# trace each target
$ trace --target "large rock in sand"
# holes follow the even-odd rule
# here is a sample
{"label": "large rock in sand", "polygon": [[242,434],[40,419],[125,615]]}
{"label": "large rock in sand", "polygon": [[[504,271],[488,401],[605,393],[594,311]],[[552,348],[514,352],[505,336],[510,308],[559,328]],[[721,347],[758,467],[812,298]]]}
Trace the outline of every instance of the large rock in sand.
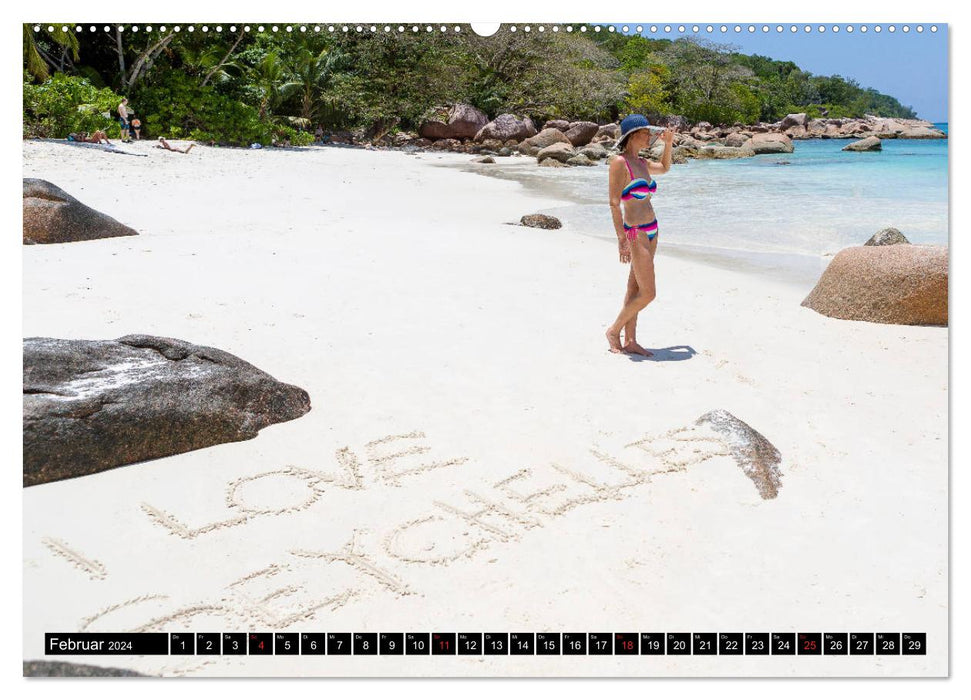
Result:
{"label": "large rock in sand", "polygon": [[138,235],[137,232],[114,219],[85,205],[59,187],[43,179],[23,178],[23,244],[63,243],[113,237]]}
{"label": "large rock in sand", "polygon": [[254,438],[263,427],[302,416],[311,409],[309,397],[305,390],[282,383],[248,363],[224,351],[169,338],[130,334],[117,340],[94,341],[29,338],[23,340],[23,485],[30,486],[94,473],[136,462],[177,454],[217,444]]}
{"label": "large rock in sand", "polygon": [[779,126],[779,131],[785,131],[785,130],[795,126],[799,126],[806,127],[809,121],[806,113],[792,113],[783,118]]}
{"label": "large rock in sand", "polygon": [[422,123],[419,129],[421,137],[435,140],[440,139],[472,139],[488,122],[488,117],[484,112],[470,105],[460,103],[452,106],[448,110],[447,115],[442,108],[438,114]]}
{"label": "large rock in sand", "polygon": [[858,246],[844,249],[836,255],[802,305],[834,318],[906,325],[948,325],[948,250],[946,246],[902,245]]}
{"label": "large rock in sand", "polygon": [[621,132],[619,124],[615,123],[609,123],[599,127],[593,139],[597,141],[610,140],[615,140],[619,138]]}
{"label": "large rock in sand", "polygon": [[476,142],[491,138],[495,138],[503,141],[512,140],[519,142],[537,134],[535,127],[529,118],[520,119],[512,114],[500,114],[497,118],[480,129],[475,136]]}
{"label": "large rock in sand", "polygon": [[557,229],[561,228],[562,224],[558,218],[549,215],[539,214],[532,214],[522,216],[520,222],[522,226],[539,228],[544,229]]}
{"label": "large rock in sand", "polygon": [[589,144],[600,129],[599,125],[593,122],[584,121],[570,123],[570,127],[566,132],[566,136],[574,147],[581,147]]}
{"label": "large rock in sand", "polygon": [[540,150],[556,143],[565,143],[570,144],[569,138],[563,132],[555,128],[546,128],[533,136],[525,139],[524,143],[533,148]]}

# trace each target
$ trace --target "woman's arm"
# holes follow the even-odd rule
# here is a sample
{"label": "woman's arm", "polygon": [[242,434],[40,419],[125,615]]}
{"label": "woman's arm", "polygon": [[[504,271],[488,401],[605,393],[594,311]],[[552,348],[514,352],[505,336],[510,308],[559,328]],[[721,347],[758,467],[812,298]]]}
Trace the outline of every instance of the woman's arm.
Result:
{"label": "woman's arm", "polygon": [[616,235],[621,240],[626,240],[626,234],[623,228],[623,216],[621,208],[621,196],[625,183],[625,179],[626,169],[622,163],[622,156],[618,156],[610,163],[609,172],[609,204]]}
{"label": "woman's arm", "polygon": [[668,172],[671,166],[672,156],[672,144],[674,132],[668,128],[662,135],[662,139],[665,145],[661,161],[647,161],[648,171],[651,174],[663,174]]}
{"label": "woman's arm", "polygon": [[613,224],[618,240],[618,247],[619,261],[625,264],[630,262],[631,258],[630,242],[623,227],[623,215],[621,207],[621,196],[626,183],[626,169],[622,162],[622,157],[617,157],[609,164],[609,202]]}

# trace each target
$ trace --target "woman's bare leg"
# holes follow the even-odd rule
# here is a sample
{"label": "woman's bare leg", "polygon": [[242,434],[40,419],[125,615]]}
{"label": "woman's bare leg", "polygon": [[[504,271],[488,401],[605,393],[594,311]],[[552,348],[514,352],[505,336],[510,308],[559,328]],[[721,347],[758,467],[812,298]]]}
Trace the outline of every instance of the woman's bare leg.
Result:
{"label": "woman's bare leg", "polygon": [[[653,354],[641,346],[636,339],[636,330],[638,318],[638,314],[635,314],[627,323],[624,327],[624,339],[622,348],[625,353],[649,356]],[[625,306],[632,298],[636,297],[639,290],[632,267],[629,277],[627,291],[624,301]]]}
{"label": "woman's bare leg", "polygon": [[[631,354],[637,354],[645,356],[653,356],[652,352],[645,349],[636,341],[636,327],[639,314],[635,314],[631,320],[625,325],[625,342],[623,346],[624,352]],[[655,236],[654,240],[646,242],[653,262],[657,246],[658,238]],[[636,296],[638,289],[636,279],[632,268],[630,277],[633,281],[634,291],[632,296]],[[631,286],[629,279],[628,292],[630,294]]]}
{"label": "woman's bare leg", "polygon": [[[625,306],[629,303],[632,298],[636,297],[639,290],[632,265],[629,274],[628,282],[623,304]],[[624,346],[626,347],[636,336],[637,314],[624,325]]]}
{"label": "woman's bare leg", "polygon": [[653,256],[653,252],[656,248],[656,239],[650,242],[646,241],[646,236],[639,235],[636,241],[632,242],[631,249],[632,259],[631,266],[638,288],[636,295],[626,301],[614,324],[607,329],[606,334],[610,347],[611,352],[623,352],[620,342],[620,330],[655,298],[656,294]]}

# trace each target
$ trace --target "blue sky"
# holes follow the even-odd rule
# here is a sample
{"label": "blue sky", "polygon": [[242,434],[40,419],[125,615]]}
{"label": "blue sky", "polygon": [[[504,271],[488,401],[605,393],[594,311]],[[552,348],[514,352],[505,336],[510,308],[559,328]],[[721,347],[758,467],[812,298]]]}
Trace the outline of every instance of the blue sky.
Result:
{"label": "blue sky", "polygon": [[[936,122],[948,120],[948,40],[946,23],[936,24],[937,32],[929,31],[931,24],[927,22],[922,33],[915,32],[916,24],[910,24],[910,32],[904,33],[899,23],[893,33],[887,31],[889,24],[881,24],[882,31],[877,33],[870,24],[864,34],[856,24],[852,33],[846,32],[847,24],[841,24],[839,33],[832,32],[833,23],[824,25],[827,31],[820,33],[815,23],[811,33],[804,32],[805,25],[800,24],[796,33],[790,31],[791,24],[787,24],[783,33],[777,33],[775,24],[770,25],[770,32],[763,33],[761,24],[756,26],[756,33],[748,33],[748,24],[742,25],[742,32],[734,32],[734,25],[728,25],[728,32],[722,34],[719,23],[710,35],[706,30],[707,25],[698,25],[700,30],[697,35],[690,31],[694,24],[686,24],[686,35],[701,36],[716,42],[734,44],[744,53],[756,53],[780,60],[791,60],[801,68],[817,75],[839,75],[855,79],[862,87],[870,87],[897,98],[903,105],[913,107],[920,118]],[[660,25],[656,33],[650,32],[650,23],[646,23],[642,33],[649,38],[679,38],[678,24],[671,24],[672,33],[665,33]]]}

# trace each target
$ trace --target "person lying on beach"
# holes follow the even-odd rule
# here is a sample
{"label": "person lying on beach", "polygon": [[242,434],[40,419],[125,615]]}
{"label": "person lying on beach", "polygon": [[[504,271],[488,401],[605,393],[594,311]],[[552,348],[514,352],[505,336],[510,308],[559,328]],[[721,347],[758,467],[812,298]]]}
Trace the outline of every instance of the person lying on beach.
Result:
{"label": "person lying on beach", "polygon": [[75,141],[85,143],[90,143],[112,145],[104,131],[99,130],[90,135],[85,132],[71,133],[67,136],[69,141]]}
{"label": "person lying on beach", "polygon": [[195,143],[190,144],[189,146],[183,149],[170,145],[163,137],[159,137],[159,144],[155,147],[159,148],[180,153],[187,153],[194,147]]}
{"label": "person lying on beach", "polygon": [[[665,146],[660,162],[643,160],[639,155],[640,150],[651,147],[660,129],[651,127],[647,118],[639,114],[631,114],[621,122],[621,135],[617,143],[620,155],[611,162],[609,168],[609,204],[618,242],[620,263],[630,263],[630,271],[622,310],[606,332],[610,352],[635,354],[649,356],[653,354],[638,344],[635,337],[638,314],[656,297],[654,261],[658,240],[658,224],[650,199],[658,187],[651,174],[667,173],[671,165],[673,131],[664,128],[662,136]],[[621,343],[621,330],[625,333],[625,344]]]}

